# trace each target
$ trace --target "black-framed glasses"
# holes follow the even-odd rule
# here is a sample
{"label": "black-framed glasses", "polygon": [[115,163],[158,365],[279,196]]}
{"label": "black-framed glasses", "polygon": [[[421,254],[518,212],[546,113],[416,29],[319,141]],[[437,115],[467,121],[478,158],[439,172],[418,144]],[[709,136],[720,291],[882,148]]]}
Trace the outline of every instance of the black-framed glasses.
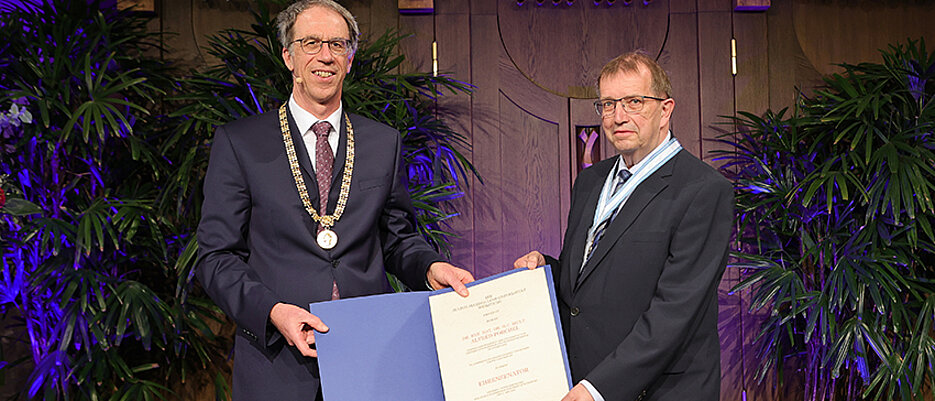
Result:
{"label": "black-framed glasses", "polygon": [[603,117],[610,116],[615,112],[617,102],[621,102],[625,111],[629,114],[637,114],[642,110],[645,104],[645,100],[649,99],[661,101],[667,100],[667,98],[662,98],[650,96],[629,96],[615,99],[601,99],[594,102],[595,109],[598,114]]}
{"label": "black-framed glasses", "polygon": [[300,39],[294,40],[293,43],[299,43],[303,52],[309,55],[313,55],[319,53],[326,42],[328,44],[330,52],[336,55],[344,55],[350,50],[351,44],[350,40],[346,39],[323,40],[312,37],[307,37]]}

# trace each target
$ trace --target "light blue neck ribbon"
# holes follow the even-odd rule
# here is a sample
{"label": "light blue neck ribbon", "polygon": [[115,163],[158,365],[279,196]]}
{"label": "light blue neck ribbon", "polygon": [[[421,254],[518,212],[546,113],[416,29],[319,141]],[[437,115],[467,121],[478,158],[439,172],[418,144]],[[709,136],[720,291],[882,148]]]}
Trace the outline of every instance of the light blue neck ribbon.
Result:
{"label": "light blue neck ribbon", "polygon": [[[606,219],[610,218],[615,212],[632,194],[639,184],[655,172],[678,153],[682,148],[679,142],[673,136],[655,149],[643,160],[635,165],[630,171],[632,175],[623,185],[622,189],[614,195],[612,190],[608,190],[606,182],[598,203],[589,233],[589,240],[595,228]],[[614,171],[610,173],[612,189]],[[623,163],[622,156],[617,163]]]}

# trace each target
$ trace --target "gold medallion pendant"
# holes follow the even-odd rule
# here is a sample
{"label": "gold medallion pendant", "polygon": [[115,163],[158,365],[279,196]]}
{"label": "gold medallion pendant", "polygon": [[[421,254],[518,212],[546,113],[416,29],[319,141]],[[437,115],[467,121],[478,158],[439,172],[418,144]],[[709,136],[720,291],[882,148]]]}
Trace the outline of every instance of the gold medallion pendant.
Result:
{"label": "gold medallion pendant", "polygon": [[329,229],[326,229],[317,234],[317,242],[319,246],[323,249],[328,250],[332,249],[337,243],[338,238],[337,234],[333,231]]}

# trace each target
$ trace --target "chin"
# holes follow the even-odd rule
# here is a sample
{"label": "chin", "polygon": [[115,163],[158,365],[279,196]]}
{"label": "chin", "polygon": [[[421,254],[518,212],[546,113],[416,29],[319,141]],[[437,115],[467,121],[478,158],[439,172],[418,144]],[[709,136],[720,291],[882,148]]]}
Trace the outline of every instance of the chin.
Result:
{"label": "chin", "polygon": [[618,154],[631,154],[639,149],[639,145],[634,143],[614,143],[614,147]]}
{"label": "chin", "polygon": [[332,92],[330,91],[326,92],[322,91],[311,92],[307,93],[308,97],[319,103],[323,104],[333,100],[336,96],[336,92]]}

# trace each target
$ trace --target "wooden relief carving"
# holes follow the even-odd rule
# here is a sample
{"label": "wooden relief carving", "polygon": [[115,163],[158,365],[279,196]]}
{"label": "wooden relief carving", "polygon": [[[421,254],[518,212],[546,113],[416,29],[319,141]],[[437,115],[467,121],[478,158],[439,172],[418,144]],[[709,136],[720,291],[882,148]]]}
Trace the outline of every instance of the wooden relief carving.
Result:
{"label": "wooden relief carving", "polygon": [[600,143],[600,126],[576,126],[574,139],[576,152],[576,164],[578,172],[588,167],[601,160]]}
{"label": "wooden relief carving", "polygon": [[501,42],[507,59],[525,78],[549,93],[566,98],[593,98],[595,92],[581,88],[594,88],[601,67],[612,58],[627,51],[641,49],[654,58],[660,53],[664,45],[669,22],[669,1],[661,0],[648,1],[600,0],[526,0],[498,2],[498,23]]}

